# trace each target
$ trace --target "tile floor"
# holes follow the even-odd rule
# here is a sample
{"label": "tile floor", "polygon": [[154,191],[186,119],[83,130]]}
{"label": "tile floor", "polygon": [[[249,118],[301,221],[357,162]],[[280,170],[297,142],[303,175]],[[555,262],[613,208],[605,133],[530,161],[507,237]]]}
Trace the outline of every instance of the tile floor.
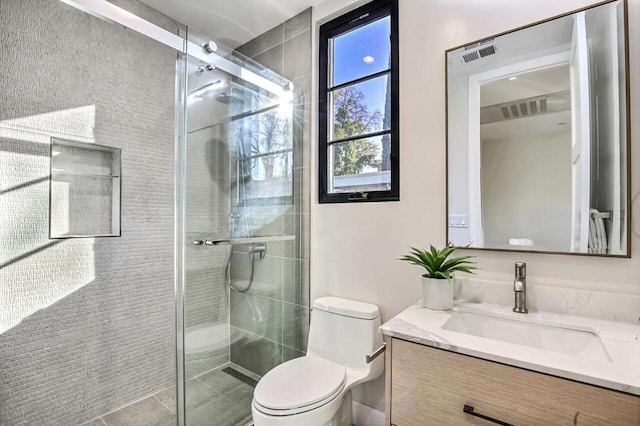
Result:
{"label": "tile floor", "polygon": [[[249,384],[222,370],[230,366],[237,371],[249,375],[250,373],[240,367],[231,364],[222,366],[190,380],[186,383],[186,393],[187,423],[191,426],[243,426],[252,424],[251,419],[251,404],[255,383]],[[176,402],[175,387],[173,386],[90,422],[85,426],[172,426],[176,424]],[[253,381],[260,378],[253,376]]]}

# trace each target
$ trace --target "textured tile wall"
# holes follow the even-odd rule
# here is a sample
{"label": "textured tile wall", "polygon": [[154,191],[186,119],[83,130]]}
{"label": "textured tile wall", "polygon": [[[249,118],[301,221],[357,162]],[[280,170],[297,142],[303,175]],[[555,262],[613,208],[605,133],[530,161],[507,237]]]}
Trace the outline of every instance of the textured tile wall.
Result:
{"label": "textured tile wall", "polygon": [[[294,82],[296,94],[293,111],[294,173],[293,205],[278,206],[279,211],[274,219],[257,231],[258,235],[288,234],[296,236],[296,240],[268,243],[268,253],[264,260],[256,260],[253,287],[246,293],[231,293],[231,361],[258,374],[262,375],[282,362],[303,355],[306,349],[309,321],[309,220],[310,150],[311,32],[311,8],[301,13],[240,47],[238,51],[279,73]],[[239,246],[234,254],[232,273],[234,280],[246,280],[250,265],[250,257],[243,253],[243,248]],[[255,215],[261,213],[246,209],[245,214]]]}
{"label": "textured tile wall", "polygon": [[[0,425],[78,425],[173,384],[174,377],[173,226],[173,129],[175,52],[123,28],[92,17],[56,0],[4,0],[0,1],[0,183]],[[48,240],[49,143],[52,136],[122,148],[122,238]],[[177,24],[134,0],[123,0],[115,3],[165,27],[176,30]]]}

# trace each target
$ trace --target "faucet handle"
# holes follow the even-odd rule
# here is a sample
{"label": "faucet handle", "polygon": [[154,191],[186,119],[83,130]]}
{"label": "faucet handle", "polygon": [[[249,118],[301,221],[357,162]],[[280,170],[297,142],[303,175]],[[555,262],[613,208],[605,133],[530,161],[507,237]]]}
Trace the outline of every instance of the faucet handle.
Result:
{"label": "faucet handle", "polygon": [[522,262],[516,262],[515,265],[515,274],[516,278],[525,278],[526,276],[526,263]]}

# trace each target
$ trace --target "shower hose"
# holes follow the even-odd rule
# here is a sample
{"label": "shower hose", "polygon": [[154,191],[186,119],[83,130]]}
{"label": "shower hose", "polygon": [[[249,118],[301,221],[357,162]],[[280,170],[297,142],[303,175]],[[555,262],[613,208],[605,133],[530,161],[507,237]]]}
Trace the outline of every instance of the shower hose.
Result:
{"label": "shower hose", "polygon": [[253,282],[255,269],[255,265],[256,259],[255,254],[259,252],[259,259],[262,260],[266,255],[266,244],[262,243],[258,243],[254,244],[251,244],[249,251],[247,255],[251,256],[251,265],[249,281],[248,285],[244,289],[240,289],[234,286],[231,279],[231,264],[233,253],[233,244],[231,247],[225,271],[226,285],[232,290],[236,292],[243,293],[247,292],[251,287]]}

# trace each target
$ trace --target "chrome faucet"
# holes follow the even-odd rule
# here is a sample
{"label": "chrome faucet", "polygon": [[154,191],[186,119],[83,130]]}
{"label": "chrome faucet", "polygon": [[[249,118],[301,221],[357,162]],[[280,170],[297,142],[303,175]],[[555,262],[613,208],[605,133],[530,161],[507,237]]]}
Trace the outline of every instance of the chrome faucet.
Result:
{"label": "chrome faucet", "polygon": [[526,300],[526,263],[520,262],[515,262],[515,278],[513,287],[515,295],[515,302],[514,306],[513,311],[517,313],[528,313],[527,305]]}

